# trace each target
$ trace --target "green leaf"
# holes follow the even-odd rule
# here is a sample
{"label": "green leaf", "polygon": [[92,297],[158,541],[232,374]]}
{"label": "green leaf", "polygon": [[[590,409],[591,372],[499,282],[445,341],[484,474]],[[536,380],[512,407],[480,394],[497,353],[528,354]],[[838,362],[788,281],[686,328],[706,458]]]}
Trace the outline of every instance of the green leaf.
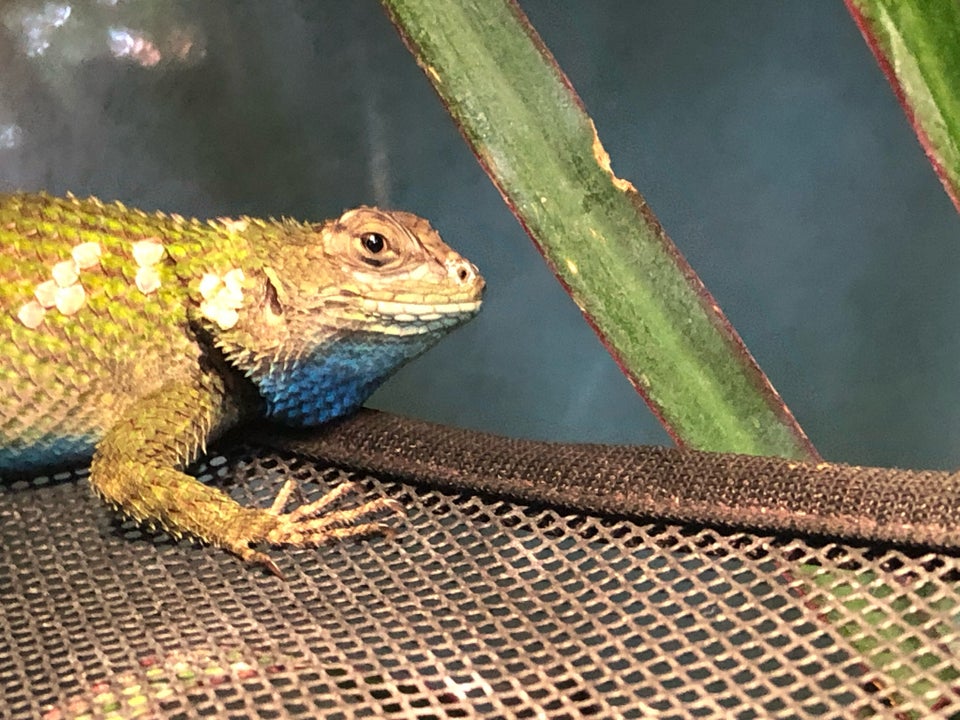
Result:
{"label": "green leaf", "polygon": [[954,205],[960,210],[960,82],[960,4],[954,0],[846,0],[848,8],[861,30],[906,112],[925,150]]}
{"label": "green leaf", "polygon": [[613,175],[607,155],[578,96],[516,4],[507,0],[382,0],[393,21],[491,178],[554,270],[633,383],[678,442],[701,449],[813,459],[817,454],[690,266],[684,260],[632,184]]}

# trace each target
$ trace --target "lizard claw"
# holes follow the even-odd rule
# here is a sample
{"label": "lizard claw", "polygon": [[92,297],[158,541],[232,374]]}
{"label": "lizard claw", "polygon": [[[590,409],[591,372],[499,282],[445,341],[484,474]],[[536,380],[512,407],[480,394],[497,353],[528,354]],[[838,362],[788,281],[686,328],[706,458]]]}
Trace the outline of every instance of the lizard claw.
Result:
{"label": "lizard claw", "polygon": [[286,579],[279,567],[274,560],[264,553],[257,551],[246,545],[242,545],[231,549],[245,562],[262,565],[275,576],[282,580]]}

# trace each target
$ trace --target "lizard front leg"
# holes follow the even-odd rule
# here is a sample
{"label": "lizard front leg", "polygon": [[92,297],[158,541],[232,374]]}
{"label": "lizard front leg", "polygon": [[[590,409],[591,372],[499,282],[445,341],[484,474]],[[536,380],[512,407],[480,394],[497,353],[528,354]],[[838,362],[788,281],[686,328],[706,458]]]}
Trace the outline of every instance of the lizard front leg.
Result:
{"label": "lizard front leg", "polygon": [[240,420],[240,409],[217,374],[198,373],[191,381],[169,385],[134,402],[111,427],[97,446],[91,467],[90,483],[101,496],[138,521],[158,524],[176,536],[187,534],[231,551],[247,561],[262,563],[278,575],[280,571],[268,556],[250,547],[255,542],[297,546],[316,545],[333,539],[383,533],[387,527],[375,522],[358,522],[373,513],[385,509],[399,512],[399,506],[391,500],[375,500],[353,508],[321,514],[328,506],[352,488],[349,484],[336,487],[320,499],[287,513],[282,511],[294,487],[294,480],[287,480],[270,509],[244,507],[222,492],[181,471],[205,449],[205,445]]}

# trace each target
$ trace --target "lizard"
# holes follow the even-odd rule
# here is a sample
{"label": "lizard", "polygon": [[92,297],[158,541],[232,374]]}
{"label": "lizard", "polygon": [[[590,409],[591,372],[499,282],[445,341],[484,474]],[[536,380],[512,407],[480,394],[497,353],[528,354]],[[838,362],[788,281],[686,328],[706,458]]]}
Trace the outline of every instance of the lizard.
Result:
{"label": "lizard", "polygon": [[255,545],[305,546],[386,531],[387,525],[366,520],[381,511],[403,512],[395,501],[382,498],[344,509],[330,509],[353,486],[340,484],[316,500],[285,511],[296,484],[288,478],[269,508],[246,507],[183,471],[229,429],[262,418],[293,427],[315,427],[356,410],[391,373],[479,312],[485,282],[475,266],[446,245],[428,221],[409,213],[362,206],[320,223],[238,217],[204,221],[128,208],[121,203],[41,193],[0,194],[0,476],[90,460],[89,484],[106,502],[140,523],[162,528],[175,537],[192,536],[280,574],[275,562]]}
{"label": "lizard", "polygon": [[474,266],[447,247],[426,221],[410,214],[359,208],[321,224],[236,218],[203,222],[160,213],[150,214],[94,199],[20,194],[0,196],[0,342],[5,351],[0,362],[0,474],[76,462],[92,455],[90,483],[101,496],[134,519],[160,525],[175,535],[194,535],[281,574],[271,559],[252,544],[304,545],[384,531],[385,526],[362,520],[381,510],[401,511],[391,500],[379,499],[345,510],[323,513],[352,487],[347,483],[289,513],[283,512],[296,483],[286,480],[269,509],[246,508],[182,471],[226,430],[262,416],[308,430],[306,437],[258,431],[255,441],[364,471],[461,491],[473,491],[589,512],[841,537],[861,541],[960,548],[960,474],[871,468],[663,448],[544,443],[503,438],[354,410],[392,371],[478,312],[485,283]]}

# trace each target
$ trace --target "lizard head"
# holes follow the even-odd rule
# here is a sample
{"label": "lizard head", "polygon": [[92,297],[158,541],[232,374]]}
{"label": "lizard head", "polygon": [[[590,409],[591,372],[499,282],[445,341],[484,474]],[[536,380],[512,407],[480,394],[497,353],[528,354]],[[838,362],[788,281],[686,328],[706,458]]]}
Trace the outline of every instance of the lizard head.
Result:
{"label": "lizard head", "polygon": [[252,380],[267,403],[268,415],[295,425],[314,425],[355,409],[397,368],[426,350],[444,335],[474,316],[480,308],[485,283],[475,266],[446,245],[427,221],[413,214],[359,207],[321,225],[283,224],[286,231],[272,237],[260,258],[261,266],[243,278],[250,291],[232,296],[242,307],[219,314],[220,307],[213,307],[214,337],[230,361]]}
{"label": "lizard head", "polygon": [[382,211],[374,208],[363,207],[345,212],[339,219],[324,227],[322,249],[326,263],[335,268],[339,279],[336,287],[323,295],[324,311],[357,329],[396,336],[438,333],[459,325],[479,310],[484,283],[475,266],[446,245],[426,220],[410,213]]}

